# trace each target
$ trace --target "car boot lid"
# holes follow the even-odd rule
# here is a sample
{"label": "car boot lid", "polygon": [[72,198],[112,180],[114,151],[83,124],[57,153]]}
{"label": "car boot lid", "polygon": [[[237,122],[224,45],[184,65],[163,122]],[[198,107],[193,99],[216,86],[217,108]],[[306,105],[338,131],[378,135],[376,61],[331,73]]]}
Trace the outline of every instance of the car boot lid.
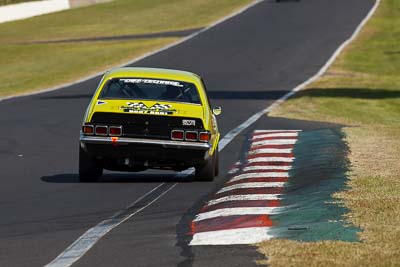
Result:
{"label": "car boot lid", "polygon": [[203,116],[203,109],[201,105],[189,103],[171,102],[152,100],[153,101],[145,100],[116,100],[98,99],[93,107],[92,114],[96,112],[103,112],[126,113],[139,114],[158,115],[179,116],[196,117],[201,119]]}

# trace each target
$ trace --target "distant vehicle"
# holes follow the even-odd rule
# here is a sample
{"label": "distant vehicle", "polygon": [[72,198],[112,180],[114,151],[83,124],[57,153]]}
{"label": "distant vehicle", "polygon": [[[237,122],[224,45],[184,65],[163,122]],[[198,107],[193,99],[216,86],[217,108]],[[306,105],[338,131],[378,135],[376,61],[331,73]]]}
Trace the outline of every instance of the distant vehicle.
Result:
{"label": "distant vehicle", "polygon": [[221,108],[211,108],[202,79],[197,75],[189,72],[164,69],[140,68],[119,68],[108,72],[104,75],[88,107],[84,118],[80,136],[79,159],[79,177],[82,182],[93,182],[97,181],[105,169],[117,171],[141,171],[152,168],[180,171],[191,167],[195,167],[195,180],[212,181],[218,173],[218,145],[220,134],[218,130],[216,116],[221,113]]}

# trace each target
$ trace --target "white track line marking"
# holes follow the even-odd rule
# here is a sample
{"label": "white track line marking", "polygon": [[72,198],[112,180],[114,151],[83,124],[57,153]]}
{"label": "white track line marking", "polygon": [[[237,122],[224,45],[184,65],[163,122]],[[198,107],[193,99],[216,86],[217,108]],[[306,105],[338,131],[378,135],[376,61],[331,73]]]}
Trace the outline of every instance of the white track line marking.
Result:
{"label": "white track line marking", "polygon": [[279,154],[288,154],[293,152],[293,149],[289,148],[290,149],[285,149],[271,148],[268,148],[264,149],[254,149],[249,151],[249,155],[262,154],[276,153]]}
{"label": "white track line marking", "polygon": [[198,214],[195,218],[194,221],[200,221],[213,218],[230,216],[243,215],[269,215],[281,213],[287,208],[283,207],[238,207],[236,208],[229,208],[219,209],[211,211]]}
{"label": "white track line marking", "polygon": [[251,146],[252,147],[260,146],[265,145],[292,145],[296,143],[297,141],[297,139],[274,139],[272,140],[268,140],[254,141]]}
{"label": "white track line marking", "polygon": [[269,234],[269,227],[252,227],[250,228],[244,228],[214,231],[198,233],[195,234],[189,245],[224,245],[245,244],[249,244],[261,242],[273,238],[273,234]]}
{"label": "white track line marking", "polygon": [[[120,211],[110,218],[103,221],[98,224],[92,228],[88,230],[73,243],[63,252],[58,256],[51,262],[44,267],[63,267],[70,266],[74,263],[79,259],[89,250],[105,235],[113,229],[136,214],[143,210],[155,202],[168,192],[174,188],[177,184],[176,182],[166,190],[159,195],[146,205],[132,213],[120,218],[118,218],[125,210]],[[131,207],[159,188],[166,183],[162,183],[150,191],[143,195],[139,198],[127,208]]]}
{"label": "white track line marking", "polygon": [[280,194],[249,194],[247,195],[232,195],[223,197],[216,199],[210,200],[207,204],[207,206],[210,206],[226,202],[235,201],[243,201],[262,200],[280,200],[282,195]]}
{"label": "white track line marking", "polygon": [[249,164],[250,163],[263,162],[293,162],[295,158],[293,157],[257,157],[259,158],[248,159]]}
{"label": "white track line marking", "polygon": [[292,133],[272,133],[266,134],[254,135],[252,138],[252,140],[262,139],[264,138],[281,137],[298,137],[298,133],[296,132]]}
{"label": "white track line marking", "polygon": [[243,172],[254,171],[274,170],[291,170],[292,168],[292,166],[248,166],[243,169]]}
{"label": "white track line marking", "polygon": [[244,130],[250,126],[258,120],[261,116],[265,115],[265,110],[261,110],[253,115],[248,119],[227,133],[224,137],[224,138],[219,141],[219,151],[221,151],[237,136]]}
{"label": "white track line marking", "polygon": [[229,182],[232,182],[244,179],[259,178],[283,178],[281,177],[287,178],[289,177],[289,173],[287,172],[261,172],[259,173],[248,173],[240,174],[236,176],[229,180]]}
{"label": "white track line marking", "polygon": [[249,183],[245,183],[237,184],[225,187],[218,191],[217,194],[226,192],[238,189],[259,188],[263,188],[280,187],[284,187],[286,184],[286,182],[253,182]]}

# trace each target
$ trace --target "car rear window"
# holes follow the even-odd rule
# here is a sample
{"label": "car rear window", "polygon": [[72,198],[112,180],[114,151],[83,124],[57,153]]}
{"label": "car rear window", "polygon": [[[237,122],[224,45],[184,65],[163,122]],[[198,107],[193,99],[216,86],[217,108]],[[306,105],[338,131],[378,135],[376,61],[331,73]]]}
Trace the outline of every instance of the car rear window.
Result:
{"label": "car rear window", "polygon": [[138,78],[113,78],[106,82],[101,92],[100,98],[105,99],[129,99],[152,100],[168,101],[201,104],[200,98],[197,89],[194,84],[180,81],[154,79]]}

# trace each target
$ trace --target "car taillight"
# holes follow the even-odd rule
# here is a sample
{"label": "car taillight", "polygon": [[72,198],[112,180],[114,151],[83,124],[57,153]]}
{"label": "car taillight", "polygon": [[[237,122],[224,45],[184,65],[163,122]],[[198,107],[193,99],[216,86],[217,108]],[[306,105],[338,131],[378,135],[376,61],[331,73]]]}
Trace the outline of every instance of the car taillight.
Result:
{"label": "car taillight", "polygon": [[210,139],[210,133],[206,132],[200,132],[199,137],[199,141],[206,142],[208,142]]}
{"label": "car taillight", "polygon": [[108,127],[106,126],[96,126],[95,129],[95,133],[96,135],[107,136],[108,132]]}
{"label": "car taillight", "polygon": [[110,126],[109,129],[109,135],[112,136],[121,136],[122,134],[122,126]]}
{"label": "car taillight", "polygon": [[174,140],[183,140],[184,138],[184,131],[180,130],[172,130],[171,133],[171,139]]}
{"label": "car taillight", "polygon": [[94,133],[94,126],[90,125],[84,125],[82,130],[85,135],[93,135]]}
{"label": "car taillight", "polygon": [[198,133],[194,131],[186,131],[185,134],[185,140],[190,141],[197,141],[198,137]]}

